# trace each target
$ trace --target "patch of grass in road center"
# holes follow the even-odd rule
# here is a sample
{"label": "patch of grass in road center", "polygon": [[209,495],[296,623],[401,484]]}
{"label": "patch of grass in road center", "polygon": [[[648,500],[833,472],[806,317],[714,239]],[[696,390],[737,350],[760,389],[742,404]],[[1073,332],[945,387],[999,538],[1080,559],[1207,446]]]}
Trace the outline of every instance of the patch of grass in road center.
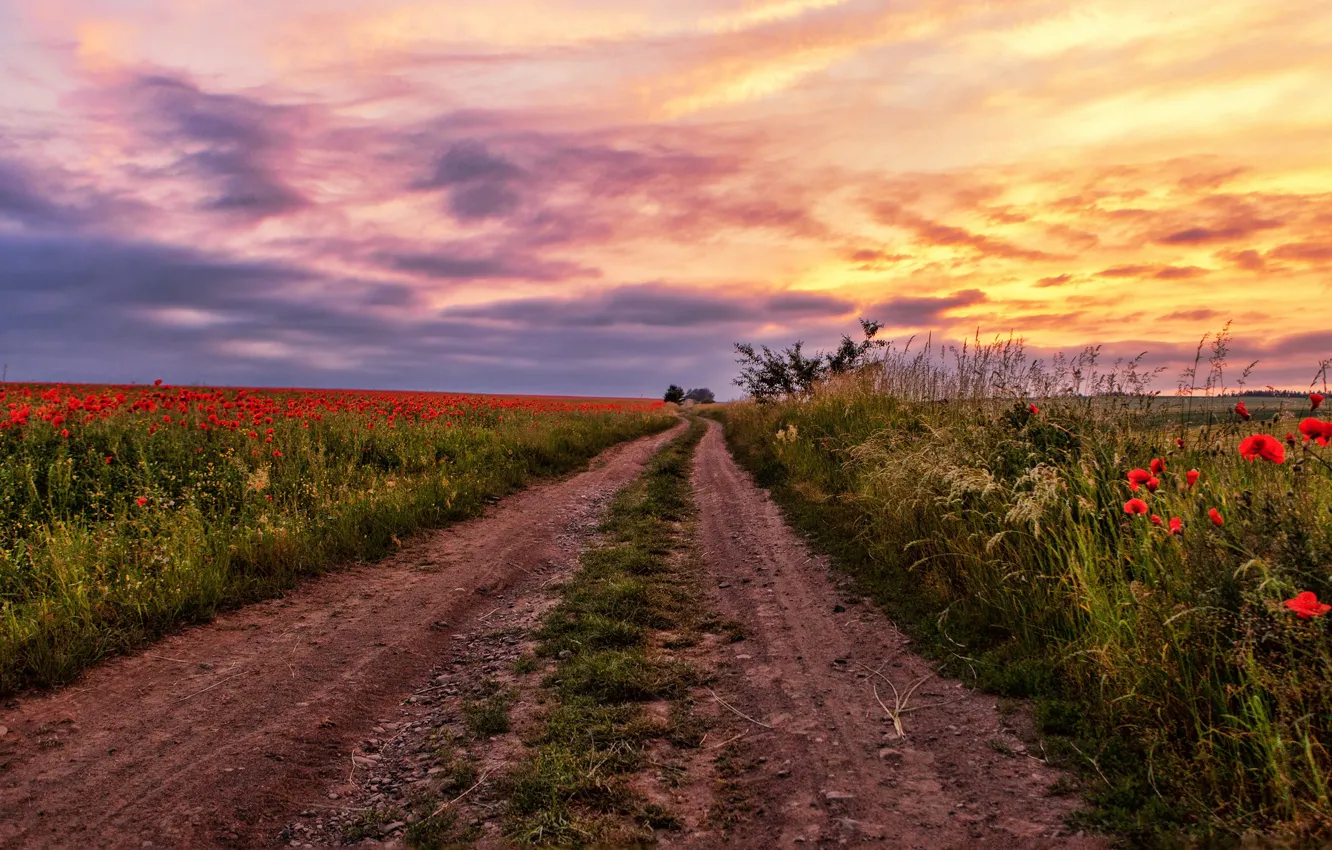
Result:
{"label": "patch of grass in road center", "polygon": [[[694,747],[701,738],[685,703],[689,687],[699,681],[700,673],[672,656],[666,645],[703,627],[697,592],[696,567],[688,556],[688,526],[694,515],[689,476],[690,461],[707,425],[695,419],[688,431],[661,451],[644,474],[617,497],[602,528],[604,543],[583,553],[580,572],[563,588],[563,600],[547,615],[540,633],[539,655],[555,659],[555,668],[541,684],[549,698],[548,708],[528,738],[527,758],[503,780],[509,805],[504,831],[514,841],[558,845],[587,843],[620,844],[643,842],[655,831],[679,826],[671,812],[646,800],[629,785],[629,776],[643,766],[647,745],[658,738]],[[672,700],[668,719],[656,718],[644,708],[646,702]]]}

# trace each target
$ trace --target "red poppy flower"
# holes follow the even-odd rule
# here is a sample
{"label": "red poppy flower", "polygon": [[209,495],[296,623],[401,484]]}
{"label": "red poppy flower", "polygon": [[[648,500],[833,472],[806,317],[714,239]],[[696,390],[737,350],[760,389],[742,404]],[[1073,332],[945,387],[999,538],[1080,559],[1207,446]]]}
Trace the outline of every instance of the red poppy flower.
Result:
{"label": "red poppy flower", "polygon": [[1153,458],[1150,463],[1150,470],[1153,474],[1158,475],[1162,474],[1165,471],[1166,467],[1164,460],[1159,458]]}
{"label": "red poppy flower", "polygon": [[273,457],[278,458],[282,457],[283,453],[279,450],[274,450],[272,454]]}
{"label": "red poppy flower", "polygon": [[1039,414],[1039,408],[1034,404],[1028,404],[1028,412],[1033,416]]}
{"label": "red poppy flower", "polygon": [[1286,435],[1286,443],[1293,448],[1296,443],[1296,438],[1294,434],[1289,431]]}
{"label": "red poppy flower", "polygon": [[1256,434],[1245,438],[1239,445],[1239,453],[1247,460],[1252,461],[1260,457],[1270,462],[1278,464],[1283,463],[1285,459],[1285,448],[1280,441],[1267,434]]}
{"label": "red poppy flower", "polygon": [[1234,411],[1242,420],[1247,421],[1251,418],[1251,416],[1244,402],[1240,400],[1234,407]]}
{"label": "red poppy flower", "polygon": [[1127,477],[1130,487],[1133,492],[1137,492],[1140,486],[1154,477],[1147,470],[1136,468],[1128,472]]}
{"label": "red poppy flower", "polygon": [[1224,525],[1224,519],[1218,510],[1212,507],[1208,512],[1209,517],[1213,523],[1215,525],[1219,527]]}
{"label": "red poppy flower", "polygon": [[140,497],[136,499],[136,503],[139,507],[143,507],[147,505],[149,500],[145,497]]}
{"label": "red poppy flower", "polygon": [[108,456],[106,457],[105,458],[105,464],[109,465],[113,463],[113,458],[112,456]]}
{"label": "red poppy flower", "polygon": [[1148,507],[1145,501],[1139,498],[1133,498],[1124,503],[1123,509],[1126,514],[1133,515],[1144,515],[1148,513]]}
{"label": "red poppy flower", "polygon": [[1305,591],[1298,594],[1293,598],[1282,603],[1302,619],[1309,619],[1322,616],[1332,609],[1332,606],[1319,602],[1315,593],[1310,591]]}
{"label": "red poppy flower", "polygon": [[1187,487],[1192,488],[1200,476],[1199,470],[1194,469],[1187,472],[1186,475]]}
{"label": "red poppy flower", "polygon": [[1332,423],[1323,422],[1313,417],[1307,417],[1299,423],[1298,430],[1304,437],[1305,443],[1312,439],[1325,446],[1332,437]]}
{"label": "red poppy flower", "polygon": [[1159,479],[1155,477],[1150,477],[1145,483],[1145,485],[1149,491],[1154,492],[1159,488]]}
{"label": "red poppy flower", "polygon": [[1177,437],[1175,441],[1178,448],[1183,450],[1185,447],[1185,440],[1181,437]]}
{"label": "red poppy flower", "polygon": [[70,437],[70,432],[66,429],[62,429],[60,433],[61,437],[66,439]]}
{"label": "red poppy flower", "polygon": [[1317,410],[1324,400],[1324,395],[1316,392],[1310,394],[1309,398],[1311,402],[1311,410]]}
{"label": "red poppy flower", "polygon": [[1182,535],[1183,524],[1181,518],[1176,517],[1169,520],[1169,530],[1172,535]]}
{"label": "red poppy flower", "polygon": [[1161,526],[1163,523],[1162,519],[1159,515],[1151,514],[1150,519],[1151,523],[1155,526]]}

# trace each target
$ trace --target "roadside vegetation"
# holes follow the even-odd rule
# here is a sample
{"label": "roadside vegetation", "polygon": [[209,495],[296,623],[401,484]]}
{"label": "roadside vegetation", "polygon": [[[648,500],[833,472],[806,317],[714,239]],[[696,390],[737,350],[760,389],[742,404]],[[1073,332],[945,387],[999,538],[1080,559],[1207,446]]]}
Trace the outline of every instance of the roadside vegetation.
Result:
{"label": "roadside vegetation", "polygon": [[676,420],[655,403],[429,394],[151,387],[82,387],[0,384],[0,696],[27,686],[66,682],[99,658],[137,646],[183,623],[207,620],[218,610],[280,593],[300,579],[349,560],[374,558],[398,546],[404,534],[466,518],[534,476],[567,472],[614,443],[661,430]]}
{"label": "roadside vegetation", "polygon": [[[543,622],[537,654],[553,664],[541,687],[549,700],[534,729],[528,731],[526,756],[504,781],[508,807],[504,831],[513,841],[558,846],[594,844],[623,847],[648,839],[653,832],[678,826],[673,814],[635,791],[629,777],[644,768],[650,743],[663,740],[683,749],[699,746],[704,730],[689,710],[689,691],[700,676],[676,651],[691,644],[708,624],[698,606],[699,570],[688,544],[688,527],[695,511],[690,493],[690,461],[707,425],[695,419],[690,430],[665,448],[642,477],[617,497],[602,528],[603,542],[583,553],[578,574],[561,591],[562,599]],[[649,712],[648,703],[668,704],[665,713]]]}
{"label": "roadside vegetation", "polygon": [[1319,419],[1327,364],[1309,395],[1264,398],[1226,396],[1227,337],[1224,331],[1181,378],[1179,396],[1161,399],[1147,389],[1156,376],[1137,361],[1101,368],[1096,350],[1042,365],[1012,340],[947,349],[863,347],[850,368],[821,368],[821,379],[801,384],[799,371],[809,360],[739,347],[746,382],[761,381],[756,400],[709,411],[723,420],[733,452],[782,503],[789,516],[950,673],[1006,695],[1032,698],[1051,753],[1085,770],[1095,808],[1085,819],[1142,844],[1185,834],[1232,838],[1254,829],[1301,842],[1332,836],[1332,739],[1332,636],[1323,600],[1332,598],[1332,423]]}

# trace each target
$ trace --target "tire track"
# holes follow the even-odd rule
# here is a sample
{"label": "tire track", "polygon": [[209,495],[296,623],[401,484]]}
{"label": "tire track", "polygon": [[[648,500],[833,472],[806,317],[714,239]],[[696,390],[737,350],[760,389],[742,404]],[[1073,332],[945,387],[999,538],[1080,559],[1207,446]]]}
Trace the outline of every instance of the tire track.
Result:
{"label": "tire track", "polygon": [[638,475],[655,452],[683,428],[609,448],[583,474],[519,491],[478,518],[418,536],[384,563],[347,569],[303,584],[283,599],[254,604],[160,641],[141,654],[107,661],[64,690],[10,702],[0,714],[0,802],[0,847],[260,846],[269,844],[291,816],[319,797],[345,773],[350,746],[423,681],[457,632],[510,602],[512,592],[541,582],[542,572],[575,556],[607,497]]}
{"label": "tire track", "polygon": [[[748,727],[746,748],[755,767],[742,781],[759,810],[734,833],[736,847],[767,847],[838,841],[883,843],[902,848],[1099,848],[1101,840],[1067,834],[1062,821],[1076,806],[1076,798],[1051,796],[1047,789],[1063,774],[1026,753],[1008,718],[999,715],[996,698],[967,691],[959,683],[938,677],[926,661],[906,650],[907,641],[876,607],[845,599],[830,580],[826,559],[815,557],[784,522],[778,508],[731,459],[717,423],[711,423],[693,466],[694,494],[700,508],[700,538],[708,568],[717,581],[718,608],[745,626],[747,639],[730,646],[717,692],[738,710],[772,728]],[[900,714],[905,736],[899,736],[884,708],[894,708],[894,687],[909,710]]]}

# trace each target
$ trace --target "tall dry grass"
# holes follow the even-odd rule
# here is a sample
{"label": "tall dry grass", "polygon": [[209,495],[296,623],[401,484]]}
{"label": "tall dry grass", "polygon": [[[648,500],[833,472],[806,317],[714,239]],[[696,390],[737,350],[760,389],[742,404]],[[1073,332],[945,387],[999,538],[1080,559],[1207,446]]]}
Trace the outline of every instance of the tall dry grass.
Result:
{"label": "tall dry grass", "polygon": [[[723,413],[736,454],[777,491],[795,519],[819,537],[953,670],[1009,694],[1035,696],[1044,729],[1069,735],[1071,757],[1088,769],[1101,817],[1137,838],[1180,827],[1227,835],[1253,828],[1326,837],[1332,824],[1328,722],[1332,715],[1332,639],[1327,618],[1303,620],[1282,604],[1301,590],[1332,598],[1332,450],[1295,440],[1284,464],[1243,460],[1236,448],[1243,436],[1262,431],[1283,440],[1308,409],[1308,400],[1284,399],[1249,405],[1255,416],[1246,424],[1228,411],[1235,399],[1218,396],[1227,383],[1226,337],[1186,375],[1180,396],[1164,399],[1146,391],[1157,375],[1136,361],[1102,365],[1095,349],[1051,363],[1037,363],[1015,339],[939,349],[892,348],[872,367],[801,398],[774,404],[733,403]],[[1131,492],[1125,474],[1157,458],[1166,463],[1156,493]],[[1125,501],[1143,495],[1163,526],[1125,513]],[[1182,519],[1182,535],[1168,532],[1169,518]],[[1200,475],[1190,488],[1184,474],[1192,468]],[[1210,509],[1219,510],[1225,525],[1212,523]]]}

